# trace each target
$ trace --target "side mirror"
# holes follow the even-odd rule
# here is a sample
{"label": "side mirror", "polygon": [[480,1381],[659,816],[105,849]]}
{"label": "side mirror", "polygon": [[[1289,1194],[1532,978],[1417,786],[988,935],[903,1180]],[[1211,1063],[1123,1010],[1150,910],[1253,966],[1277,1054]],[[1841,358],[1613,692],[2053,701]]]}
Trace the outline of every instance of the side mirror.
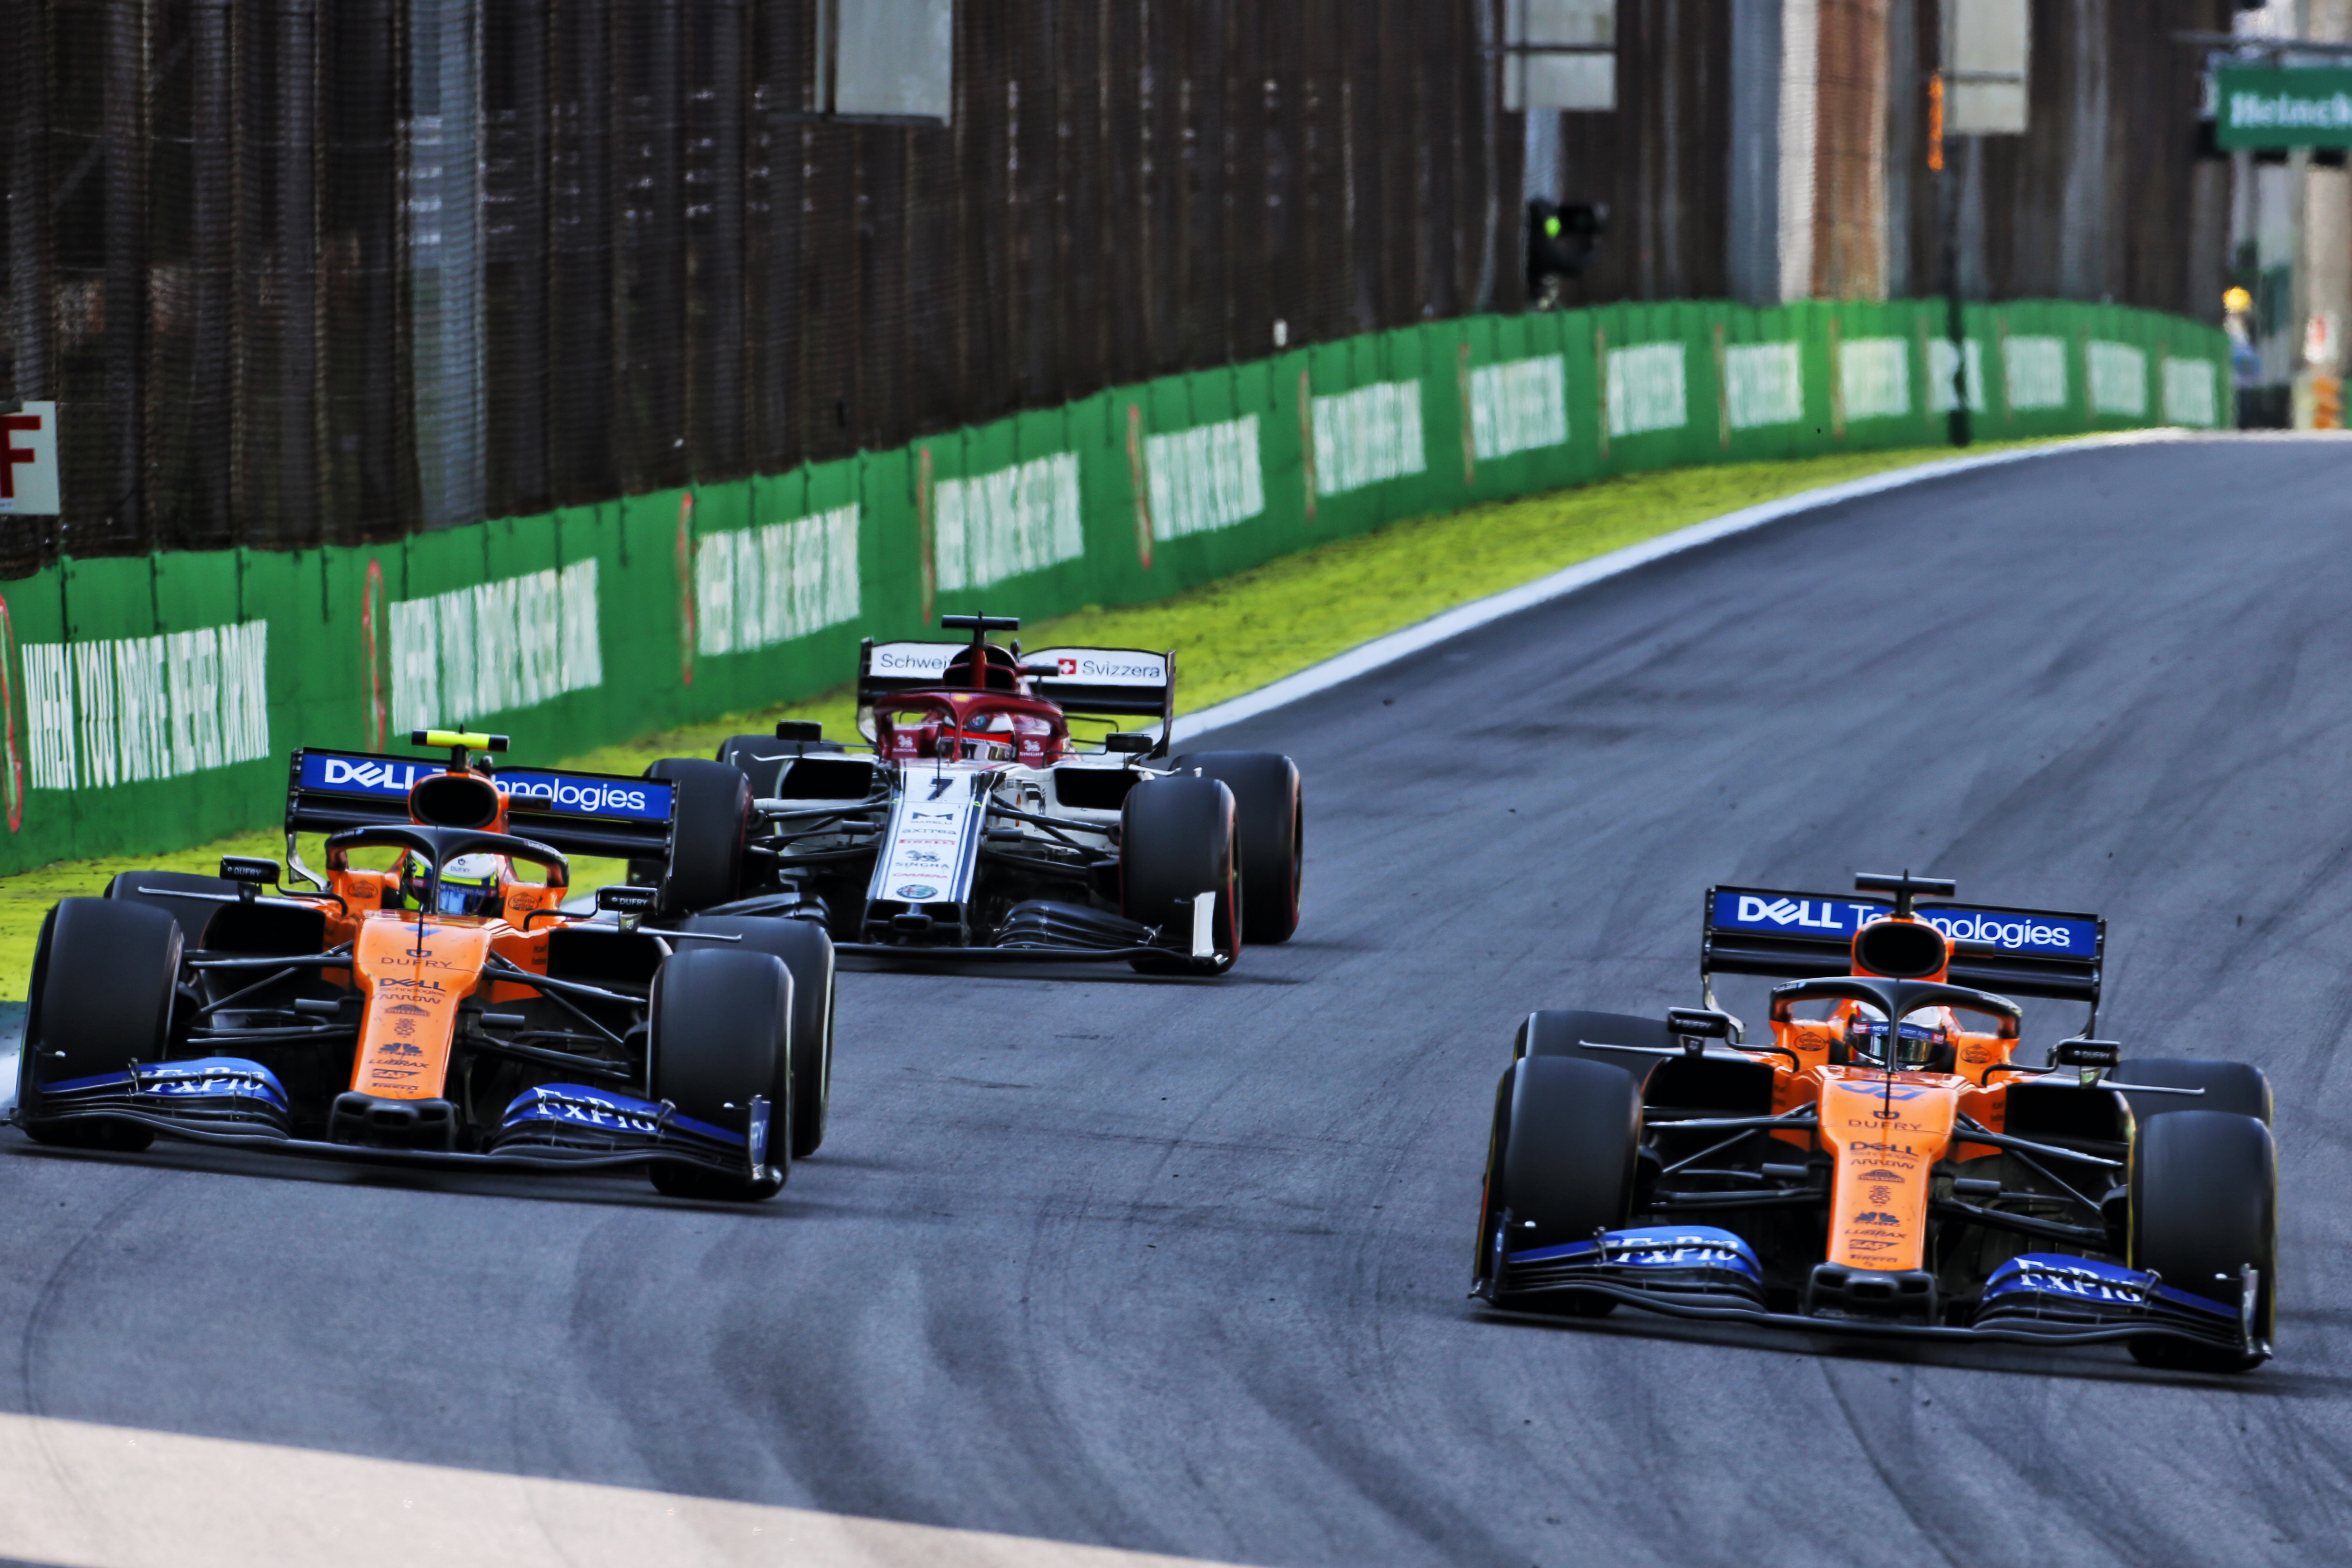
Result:
{"label": "side mirror", "polygon": [[593,898],[597,910],[640,918],[653,912],[657,900],[657,892],[655,889],[620,884],[599,887]]}
{"label": "side mirror", "polygon": [[1736,1021],[1729,1015],[1717,1010],[1691,1008],[1669,1008],[1666,1020],[1669,1032],[1680,1038],[1685,1054],[1702,1054],[1706,1039],[1733,1039]]}
{"label": "side mirror", "polygon": [[1140,731],[1117,731],[1107,736],[1104,743],[1107,751],[1115,753],[1149,753],[1158,742],[1155,736]]}
{"label": "side mirror", "polygon": [[218,874],[223,879],[247,886],[275,886],[280,881],[280,867],[275,860],[255,857],[224,856],[220,862]]}
{"label": "side mirror", "polygon": [[775,735],[778,740],[803,742],[819,741],[823,736],[822,722],[812,721],[783,720],[775,724]]}
{"label": "side mirror", "polygon": [[2120,1064],[2121,1047],[2119,1042],[2082,1038],[2059,1041],[2052,1049],[2049,1060],[2053,1067],[2088,1068],[2111,1070]]}

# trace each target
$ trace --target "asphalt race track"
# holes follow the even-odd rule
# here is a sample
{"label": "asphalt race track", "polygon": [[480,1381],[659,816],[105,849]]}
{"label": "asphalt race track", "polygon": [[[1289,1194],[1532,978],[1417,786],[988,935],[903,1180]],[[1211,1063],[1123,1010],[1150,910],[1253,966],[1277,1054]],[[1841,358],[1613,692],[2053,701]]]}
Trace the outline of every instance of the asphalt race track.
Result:
{"label": "asphalt race track", "polygon": [[[2058,455],[1850,503],[1659,563],[1226,732],[1217,743],[1289,750],[1308,779],[1308,896],[1302,934],[1214,983],[1004,973],[846,973],[830,1141],[775,1203],[748,1211],[661,1201],[635,1180],[445,1181],[176,1151],[120,1160],[47,1152],[0,1132],[0,1417],[37,1415],[1262,1565],[2325,1563],[2352,1554],[2352,1071],[2341,1061],[2352,1000],[2352,443],[2210,439]],[[1891,1348],[1617,1317],[1566,1329],[1484,1318],[1465,1298],[1486,1117],[1516,1018],[1538,1005],[1648,1010],[1694,999],[1701,890],[1717,879],[1844,891],[1853,871],[1909,868],[1958,878],[1963,899],[2105,913],[2111,923],[2105,1032],[2146,1054],[2244,1056],[2273,1075],[2284,1175],[2280,1357],[2249,1378],[2158,1375],[2116,1349]],[[2073,1029],[2080,1011],[2046,1005],[2028,1018],[2037,1042]],[[1761,985],[1727,997],[1753,1020]]]}

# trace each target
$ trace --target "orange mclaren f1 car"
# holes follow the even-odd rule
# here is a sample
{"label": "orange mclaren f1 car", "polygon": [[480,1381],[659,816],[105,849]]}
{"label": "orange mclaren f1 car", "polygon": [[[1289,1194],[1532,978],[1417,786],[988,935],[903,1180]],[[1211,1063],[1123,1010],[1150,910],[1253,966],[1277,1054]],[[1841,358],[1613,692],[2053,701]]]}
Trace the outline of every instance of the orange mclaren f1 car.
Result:
{"label": "orange mclaren f1 car", "polygon": [[[769,1197],[823,1138],[830,1065],[834,973],[830,938],[810,921],[690,917],[660,930],[646,922],[655,889],[608,887],[597,894],[602,918],[565,910],[572,848],[659,860],[668,852],[674,801],[659,782],[536,772],[494,773],[468,752],[504,750],[504,737],[419,731],[415,743],[451,749],[446,770],[412,757],[297,752],[288,799],[288,863],[311,889],[280,896],[278,861],[230,856],[217,879],[157,871],[123,873],[102,897],[65,899],[47,916],[37,949],[14,1121],[39,1143],[135,1152],[163,1137],[348,1159],[537,1170],[642,1166],[665,1194],[736,1199]],[[324,876],[310,873],[294,853],[296,830],[327,830]],[[362,850],[393,861],[388,870],[353,866]]]}
{"label": "orange mclaren f1 car", "polygon": [[[2250,1371],[2271,1354],[2276,1276],[2275,1167],[2269,1085],[2256,1068],[2229,1061],[2123,1058],[2116,1043],[2086,1037],[2095,1027],[2105,930],[2096,917],[1918,901],[1954,894],[1953,883],[1904,876],[1856,878],[1861,900],[1725,887],[1707,893],[1700,1008],[1670,1010],[1664,1019],[1583,1011],[1536,1011],[1522,1026],[1496,1101],[1474,1273],[1474,1294],[1502,1309],[1597,1317],[1626,1303],[1679,1316],[1858,1332],[2075,1343],[2120,1341],[2147,1364],[2215,1371]],[[2036,1067],[2016,1060],[2021,1008],[1990,987],[2021,995],[2089,1004],[2090,1022]],[[1715,1005],[1713,976],[1727,973],[1790,977],[1771,990],[1769,1042],[1746,1043],[1741,1024]]]}

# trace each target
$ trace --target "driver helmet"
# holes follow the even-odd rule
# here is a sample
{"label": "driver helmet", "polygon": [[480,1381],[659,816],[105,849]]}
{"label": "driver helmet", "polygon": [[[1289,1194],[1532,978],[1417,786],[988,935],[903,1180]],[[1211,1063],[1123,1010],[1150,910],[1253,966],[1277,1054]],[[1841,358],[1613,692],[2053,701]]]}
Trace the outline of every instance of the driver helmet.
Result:
{"label": "driver helmet", "polygon": [[1952,1024],[1947,1010],[1938,1006],[1917,1009],[1905,1015],[1896,1032],[1895,1048],[1889,1057],[1885,1012],[1870,1003],[1853,1002],[1847,1024],[1847,1044],[1853,1055],[1885,1066],[1915,1068],[1927,1067],[1950,1040]]}
{"label": "driver helmet", "polygon": [[983,715],[970,724],[950,731],[960,744],[957,749],[962,760],[1008,762],[1016,759],[1017,750],[1008,728],[1002,726],[1002,715]]}
{"label": "driver helmet", "polygon": [[[484,853],[457,856],[444,867],[439,881],[437,908],[433,912],[475,916],[498,913],[506,866],[502,857]],[[404,907],[412,910],[424,908],[428,888],[428,865],[421,857],[405,856],[402,884]]]}

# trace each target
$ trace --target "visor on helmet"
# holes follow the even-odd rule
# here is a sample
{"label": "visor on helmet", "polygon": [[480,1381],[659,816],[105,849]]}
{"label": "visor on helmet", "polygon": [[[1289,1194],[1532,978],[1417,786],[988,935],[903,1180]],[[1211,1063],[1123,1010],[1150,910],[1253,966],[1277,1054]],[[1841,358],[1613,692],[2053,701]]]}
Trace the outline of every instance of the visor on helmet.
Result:
{"label": "visor on helmet", "polygon": [[1917,1009],[1903,1016],[1896,1032],[1895,1047],[1890,1058],[1888,1048],[1888,1027],[1885,1013],[1868,1003],[1856,1003],[1848,1025],[1847,1045],[1853,1056],[1884,1066],[1916,1068],[1928,1064],[1947,1037],[1940,1008]]}
{"label": "visor on helmet", "polygon": [[[505,866],[501,858],[485,853],[456,857],[442,869],[434,912],[460,915],[485,915],[498,912]],[[428,867],[421,858],[412,856],[405,858],[402,886],[405,908],[412,910],[423,909],[429,890]]]}

